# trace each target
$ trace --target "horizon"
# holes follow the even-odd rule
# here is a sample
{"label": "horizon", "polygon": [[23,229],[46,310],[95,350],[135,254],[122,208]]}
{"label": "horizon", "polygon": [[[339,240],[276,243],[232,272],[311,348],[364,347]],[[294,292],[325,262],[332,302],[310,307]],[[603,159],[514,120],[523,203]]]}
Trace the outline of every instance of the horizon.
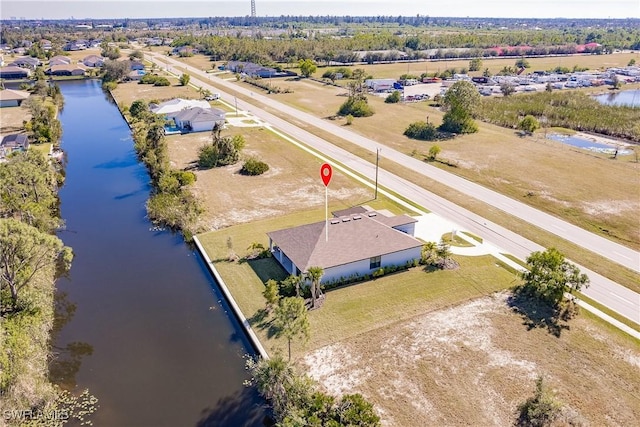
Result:
{"label": "horizon", "polygon": [[[481,3],[470,0],[451,0],[443,4],[416,4],[415,0],[399,0],[391,3],[383,0],[352,0],[340,2],[333,0],[300,0],[296,1],[256,0],[256,16],[261,17],[301,16],[423,16],[446,18],[565,19],[640,19],[640,0],[616,0],[605,2],[598,0],[569,0],[557,1],[545,0],[534,2],[527,0],[488,0]],[[68,0],[47,1],[37,0],[7,0],[0,4],[0,19],[51,20],[71,19],[75,20],[130,19],[169,19],[215,17],[242,17],[250,15],[250,0],[204,0],[176,1],[138,0],[131,2],[116,0],[86,0],[82,1]],[[450,11],[465,10],[465,15],[457,16]]]}

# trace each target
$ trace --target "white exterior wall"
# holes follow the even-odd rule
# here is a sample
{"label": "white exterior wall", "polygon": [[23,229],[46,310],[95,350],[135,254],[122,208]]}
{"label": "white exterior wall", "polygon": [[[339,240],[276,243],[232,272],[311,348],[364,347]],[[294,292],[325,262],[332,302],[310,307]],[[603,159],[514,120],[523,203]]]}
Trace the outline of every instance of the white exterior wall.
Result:
{"label": "white exterior wall", "polygon": [[195,132],[210,131],[214,128],[215,121],[210,121],[206,122],[202,122],[192,123],[192,131]]}
{"label": "white exterior wall", "polygon": [[413,236],[415,235],[415,223],[409,223],[411,224],[407,224],[400,226],[393,227],[393,228]]}
{"label": "white exterior wall", "polygon": [[358,273],[361,275],[370,274],[373,270],[369,270],[370,263],[370,259],[358,261],[352,263],[334,267],[329,268],[324,270],[324,274],[322,278],[321,283],[329,282],[335,280],[339,280],[341,276],[345,278],[353,274]]}
{"label": "white exterior wall", "polygon": [[403,265],[407,263],[407,261],[415,259],[420,259],[422,247],[417,247],[385,255],[382,255],[381,263],[381,267],[396,265]]}
{"label": "white exterior wall", "polygon": [[[361,275],[371,274],[376,269],[370,269],[370,259],[366,259],[343,265],[329,268],[324,270],[324,274],[321,281],[323,283],[335,280],[339,280],[341,277],[346,278],[356,273]],[[389,254],[385,254],[381,256],[381,267],[406,264],[408,260],[420,259],[422,247],[417,247]]]}

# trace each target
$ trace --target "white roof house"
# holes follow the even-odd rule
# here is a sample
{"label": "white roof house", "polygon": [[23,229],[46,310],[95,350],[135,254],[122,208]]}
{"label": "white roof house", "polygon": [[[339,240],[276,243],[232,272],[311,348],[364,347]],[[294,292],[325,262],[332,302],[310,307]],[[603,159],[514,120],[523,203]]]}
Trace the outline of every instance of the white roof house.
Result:
{"label": "white roof house", "polygon": [[213,108],[207,108],[195,107],[179,111],[179,112],[170,114],[175,122],[177,127],[185,131],[194,132],[211,131],[217,123],[223,124],[225,120],[225,112],[221,110]]}
{"label": "white roof house", "polygon": [[208,101],[202,100],[188,100],[177,98],[158,104],[151,104],[150,109],[154,114],[171,116],[172,118],[172,113],[176,113],[186,109],[198,107],[208,109],[211,107]]}

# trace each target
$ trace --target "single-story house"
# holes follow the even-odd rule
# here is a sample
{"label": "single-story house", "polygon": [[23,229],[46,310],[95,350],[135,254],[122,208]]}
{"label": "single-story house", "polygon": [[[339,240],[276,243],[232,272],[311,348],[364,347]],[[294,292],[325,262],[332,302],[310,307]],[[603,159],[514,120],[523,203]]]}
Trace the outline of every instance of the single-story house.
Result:
{"label": "single-story house", "polygon": [[195,107],[182,110],[176,113],[170,114],[168,116],[173,119],[177,127],[184,131],[194,132],[211,131],[214,127],[216,123],[223,124],[225,120],[225,112],[221,110],[213,108],[207,108]]}
{"label": "single-story house", "polygon": [[51,57],[49,60],[49,65],[70,64],[72,62],[70,57],[62,55],[58,55]]}
{"label": "single-story house", "polygon": [[68,65],[71,63],[69,59],[65,60],[58,58],[53,58],[49,60],[49,67],[56,65]]}
{"label": "single-story house", "polygon": [[9,65],[14,66],[26,68],[29,68],[33,70],[38,66],[41,65],[41,61],[39,59],[31,57],[23,57],[15,60]]}
{"label": "single-story house", "polygon": [[279,71],[273,68],[260,65],[252,62],[236,61],[230,61],[222,68],[233,72],[247,75],[253,78],[259,77],[264,78],[292,76],[296,75],[295,73],[288,71]]}
{"label": "single-story house", "polygon": [[131,70],[127,75],[127,76],[126,80],[133,81],[137,81],[141,80],[144,75],[146,74],[144,70]]}
{"label": "single-story house", "polygon": [[143,63],[139,61],[133,60],[134,61],[130,61],[130,69],[133,70],[144,70],[145,68],[144,64]]}
{"label": "single-story house", "polygon": [[98,55],[89,55],[82,59],[82,62],[85,66],[90,67],[101,67],[104,63],[104,58]]}
{"label": "single-story house", "polygon": [[323,268],[322,284],[355,275],[368,275],[380,268],[403,265],[420,259],[423,244],[412,235],[417,220],[406,215],[388,216],[376,211],[366,211],[341,215],[324,221],[266,233],[270,240],[269,247],[274,257],[288,273],[298,275],[307,271],[311,267],[317,266]]}
{"label": "single-story house", "polygon": [[84,40],[77,40],[79,41],[75,41],[69,42],[63,46],[63,50],[68,51],[74,51],[83,50],[87,49],[88,41]]}
{"label": "single-story house", "polygon": [[209,102],[202,100],[191,100],[177,98],[158,104],[150,104],[150,109],[152,113],[160,115],[167,115],[167,116],[185,109],[198,107],[205,108],[210,108]]}
{"label": "single-story house", "polygon": [[26,100],[30,95],[30,93],[25,91],[6,89],[2,89],[4,90],[0,90],[0,107],[11,107],[20,106],[24,100]]}
{"label": "single-story house", "polygon": [[29,146],[28,137],[24,134],[10,134],[3,137],[0,143],[0,147],[5,155],[5,156],[9,154],[14,151],[26,151]]}
{"label": "single-story house", "polygon": [[64,64],[62,65],[54,65],[48,68],[45,72],[46,74],[58,76],[85,76],[86,70],[83,65],[77,64]]}
{"label": "single-story house", "polygon": [[0,68],[0,78],[5,79],[24,79],[29,77],[32,72],[28,69],[10,65],[5,67]]}
{"label": "single-story house", "polygon": [[39,42],[39,43],[41,47],[44,51],[47,51],[52,49],[52,42],[49,40],[45,39],[41,39]]}

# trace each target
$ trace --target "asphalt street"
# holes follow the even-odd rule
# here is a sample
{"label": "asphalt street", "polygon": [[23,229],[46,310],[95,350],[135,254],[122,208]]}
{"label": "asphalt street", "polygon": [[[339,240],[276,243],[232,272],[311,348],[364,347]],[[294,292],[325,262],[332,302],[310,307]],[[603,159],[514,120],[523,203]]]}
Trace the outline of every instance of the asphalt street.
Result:
{"label": "asphalt street", "polygon": [[[373,178],[375,174],[375,165],[360,158],[296,126],[294,122],[313,125],[373,152],[381,148],[381,166],[379,172],[379,184],[447,219],[464,229],[483,237],[487,241],[522,260],[534,251],[539,251],[545,248],[440,197],[423,188],[384,170],[384,159],[388,159],[451,187],[473,198],[478,199],[635,271],[640,272],[640,253],[594,234],[548,214],[462,178],[436,168],[379,143],[356,134],[324,120],[317,118],[250,90],[226,81],[197,69],[161,55],[154,59],[168,65],[158,64],[179,76],[183,71],[173,69],[172,65],[188,70],[193,84],[220,93],[222,98],[231,105],[237,105],[239,109],[248,111],[280,131],[298,140],[362,175]],[[580,265],[580,269],[590,277],[591,285],[583,294],[640,324],[640,295]],[[291,117],[293,124],[220,89],[227,88],[252,98]]]}

